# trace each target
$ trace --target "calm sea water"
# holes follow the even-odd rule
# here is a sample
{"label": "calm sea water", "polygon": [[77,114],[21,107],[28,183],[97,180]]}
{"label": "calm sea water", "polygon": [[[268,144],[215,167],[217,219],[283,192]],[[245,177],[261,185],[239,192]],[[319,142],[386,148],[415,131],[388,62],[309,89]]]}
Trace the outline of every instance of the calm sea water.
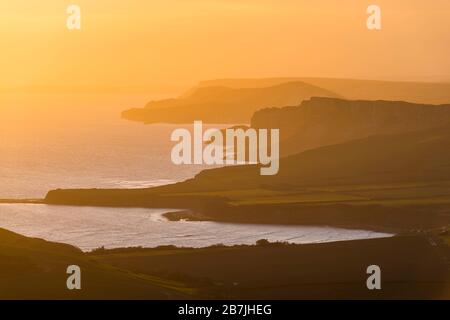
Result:
{"label": "calm sea water", "polygon": [[[146,96],[84,96],[76,95],[72,97],[44,95],[33,95],[22,101],[21,96],[2,101],[0,96],[0,160],[0,198],[43,198],[48,190],[58,188],[130,188],[151,186],[170,183],[192,177],[204,167],[200,166],[174,166],[169,158],[171,149],[170,134],[177,127],[173,125],[145,125],[120,119],[120,111],[130,107],[144,105],[151,98]],[[68,99],[72,105],[66,106]]]}
{"label": "calm sea water", "polygon": [[0,227],[33,237],[43,238],[48,240],[72,244],[84,250],[89,250],[102,246],[109,248],[137,246],[150,247],[161,245],[170,245],[196,247],[203,247],[220,243],[228,245],[239,244],[253,244],[258,240],[263,238],[272,241],[288,241],[294,243],[311,243],[383,237],[389,235],[367,231],[319,227],[309,227],[235,224],[207,222],[169,222],[161,215],[168,210],[160,209],[141,209],[99,208],[63,206],[29,205],[0,205]]}
{"label": "calm sea water", "polygon": [[[48,190],[59,188],[129,188],[147,187],[176,182],[192,177],[206,167],[200,166],[174,166],[170,159],[170,133],[178,126],[168,125],[144,125],[120,119],[120,111],[129,107],[142,106],[152,98],[147,95],[126,96],[122,95],[0,95],[0,198],[43,198]],[[0,205],[0,227],[29,236],[73,244],[87,250],[102,246],[109,247],[145,246],[150,247],[169,244],[198,247],[221,243],[227,244],[252,243],[262,238],[303,243],[346,240],[389,236],[385,234],[364,231],[317,227],[299,227],[227,224],[208,222],[169,222],[160,216],[165,210],[102,208],[86,208],[63,206],[26,205]]]}

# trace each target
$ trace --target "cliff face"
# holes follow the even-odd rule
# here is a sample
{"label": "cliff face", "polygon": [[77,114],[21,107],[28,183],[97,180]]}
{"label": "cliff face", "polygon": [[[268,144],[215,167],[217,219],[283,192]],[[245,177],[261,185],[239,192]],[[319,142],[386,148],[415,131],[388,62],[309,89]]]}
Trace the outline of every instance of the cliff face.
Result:
{"label": "cliff face", "polygon": [[283,156],[322,146],[334,144],[378,134],[392,134],[420,130],[443,125],[450,122],[450,105],[432,105],[418,104],[396,101],[352,101],[333,98],[322,98],[316,97],[303,102],[300,106],[292,107],[263,109],[255,113],[251,122],[253,128],[279,128],[281,137],[281,152]]}

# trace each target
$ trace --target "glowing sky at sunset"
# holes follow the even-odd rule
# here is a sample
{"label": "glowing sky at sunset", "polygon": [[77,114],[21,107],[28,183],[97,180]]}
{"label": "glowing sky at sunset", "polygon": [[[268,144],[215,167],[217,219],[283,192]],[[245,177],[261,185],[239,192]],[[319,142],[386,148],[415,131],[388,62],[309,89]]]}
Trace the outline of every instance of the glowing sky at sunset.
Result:
{"label": "glowing sky at sunset", "polygon": [[[104,0],[0,0],[0,86],[43,85],[132,85],[193,83],[205,79],[231,77],[307,76],[401,80],[450,81],[450,0],[374,0],[382,9],[382,31],[369,31],[366,27],[366,7],[373,2],[357,0],[157,0],[130,0],[126,1]],[[72,3],[78,4],[82,11],[82,30],[70,32],[66,27],[66,7]]]}

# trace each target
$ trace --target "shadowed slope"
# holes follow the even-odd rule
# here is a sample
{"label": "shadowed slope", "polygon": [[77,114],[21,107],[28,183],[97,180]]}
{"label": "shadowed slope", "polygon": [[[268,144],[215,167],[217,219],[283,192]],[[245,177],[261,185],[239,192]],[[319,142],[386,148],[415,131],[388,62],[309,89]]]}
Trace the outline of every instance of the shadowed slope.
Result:
{"label": "shadowed slope", "polygon": [[[187,298],[190,290],[175,282],[162,280],[154,277],[142,276],[98,263],[88,258],[78,249],[69,245],[49,242],[39,239],[28,238],[0,228],[0,299],[152,299]],[[66,270],[69,265],[78,265],[81,269],[81,290],[68,290],[66,286],[67,275]]]}

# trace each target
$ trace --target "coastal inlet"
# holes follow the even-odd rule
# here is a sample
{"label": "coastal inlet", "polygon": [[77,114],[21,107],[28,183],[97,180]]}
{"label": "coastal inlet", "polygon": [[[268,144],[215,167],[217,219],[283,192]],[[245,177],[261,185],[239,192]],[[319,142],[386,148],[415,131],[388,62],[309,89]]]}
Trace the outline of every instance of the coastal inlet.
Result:
{"label": "coastal inlet", "polygon": [[41,238],[46,240],[74,245],[85,251],[89,251],[101,247],[109,248],[132,247],[154,247],[162,245],[172,245],[182,247],[205,247],[218,244],[230,245],[243,244],[253,244],[260,239],[266,239],[272,242],[281,241],[300,244],[305,243],[316,243],[351,240],[387,237],[391,234],[360,230],[351,230],[327,227],[319,227],[243,224],[208,222],[171,222],[164,218],[162,214],[174,210],[166,209],[111,208],[92,207],[52,206],[37,204],[0,204],[0,228],[4,228],[26,236]]}

